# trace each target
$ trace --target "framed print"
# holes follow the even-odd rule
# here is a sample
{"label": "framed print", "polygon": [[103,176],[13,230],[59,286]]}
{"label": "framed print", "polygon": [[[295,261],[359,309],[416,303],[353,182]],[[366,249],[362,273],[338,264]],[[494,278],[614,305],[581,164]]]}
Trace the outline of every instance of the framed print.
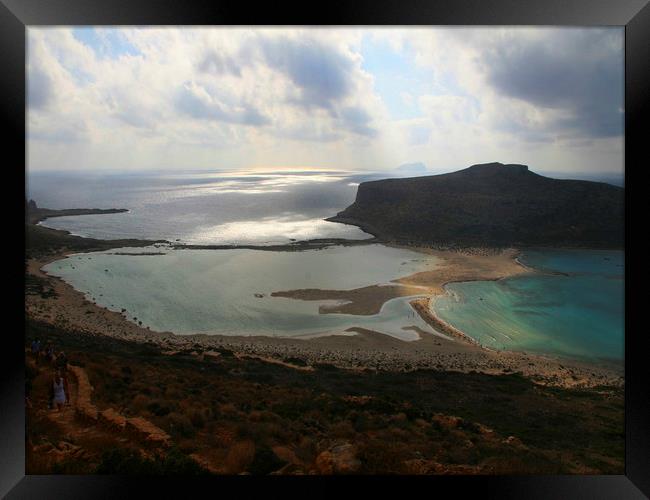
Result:
{"label": "framed print", "polygon": [[643,359],[643,335],[633,321],[643,295],[630,292],[631,223],[636,212],[629,189],[636,190],[647,101],[650,9],[645,2],[456,2],[447,4],[370,2],[287,11],[218,3],[23,1],[2,0],[3,114],[9,127],[6,144],[19,158],[10,165],[12,205],[5,218],[20,225],[18,210],[24,210],[24,248],[6,239],[19,265],[8,309],[21,326],[6,329],[1,493],[8,498],[126,496],[229,487],[334,492],[348,484],[397,493],[412,484],[463,495],[503,498],[643,498],[650,494],[648,375]]}

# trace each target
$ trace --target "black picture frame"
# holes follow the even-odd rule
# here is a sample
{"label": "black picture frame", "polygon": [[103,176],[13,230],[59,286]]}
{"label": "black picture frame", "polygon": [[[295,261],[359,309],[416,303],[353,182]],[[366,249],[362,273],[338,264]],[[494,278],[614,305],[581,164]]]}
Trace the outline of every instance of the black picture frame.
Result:
{"label": "black picture frame", "polygon": [[[636,211],[630,189],[639,191],[645,138],[643,124],[649,114],[650,74],[650,7],[647,0],[465,0],[434,2],[425,0],[394,2],[374,0],[280,6],[275,2],[255,4],[217,0],[212,2],[159,0],[0,0],[0,33],[2,60],[0,74],[2,119],[5,125],[5,150],[4,175],[12,172],[15,185],[5,189],[5,213],[20,224],[18,213],[24,206],[24,193],[18,185],[24,177],[25,160],[25,43],[27,27],[43,25],[361,25],[510,25],[625,26],[625,162],[626,166],[625,315],[625,409],[626,439],[625,476],[514,476],[397,478],[371,477],[359,480],[366,494],[392,491],[398,494],[419,486],[439,496],[442,487],[459,497],[471,493],[482,498],[644,498],[650,496],[650,371],[644,358],[644,331],[632,328],[644,295],[633,293],[633,281],[642,279],[637,265],[631,273],[632,216]],[[2,346],[5,357],[0,397],[0,494],[9,498],[107,498],[159,494],[168,498],[177,487],[185,494],[198,485],[217,495],[226,486],[236,486],[240,495],[246,495],[249,486],[284,494],[339,493],[350,482],[345,478],[244,478],[187,479],[90,476],[25,476],[24,340],[17,328],[4,328]],[[14,247],[16,288],[11,288],[6,299],[7,313],[22,324],[24,306],[18,288],[23,279],[24,246],[8,243]],[[19,225],[13,236],[23,234]]]}

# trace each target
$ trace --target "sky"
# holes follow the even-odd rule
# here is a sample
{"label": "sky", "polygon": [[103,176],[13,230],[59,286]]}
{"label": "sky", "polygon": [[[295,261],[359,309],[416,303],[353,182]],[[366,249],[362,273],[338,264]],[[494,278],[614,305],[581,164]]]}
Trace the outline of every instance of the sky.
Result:
{"label": "sky", "polygon": [[623,28],[457,27],[396,28],[319,28],[27,27],[27,150],[29,171],[75,170],[79,171],[285,169],[391,170],[405,164],[424,164],[428,170],[456,170],[479,162],[524,163],[536,171],[595,173],[623,173],[624,35]]}

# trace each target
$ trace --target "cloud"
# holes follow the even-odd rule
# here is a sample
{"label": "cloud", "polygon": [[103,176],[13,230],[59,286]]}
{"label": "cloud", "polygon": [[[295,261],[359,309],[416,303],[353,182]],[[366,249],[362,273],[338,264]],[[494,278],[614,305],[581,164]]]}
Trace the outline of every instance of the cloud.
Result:
{"label": "cloud", "polygon": [[77,122],[69,122],[61,124],[56,127],[50,127],[36,126],[29,129],[29,138],[33,140],[41,140],[50,143],[61,143],[65,144],[76,143],[81,143],[90,140],[90,131],[87,124],[82,120]]}
{"label": "cloud", "polygon": [[406,54],[411,53],[416,66],[429,71],[433,94],[470,98],[476,105],[475,119],[469,122],[479,127],[481,133],[491,135],[494,142],[516,140],[526,141],[534,148],[543,143],[570,146],[580,139],[621,138],[623,133],[623,31],[618,28],[505,28],[467,28],[413,29],[389,34]]}
{"label": "cloud", "polygon": [[282,137],[296,141],[301,141],[327,143],[335,142],[343,138],[340,131],[336,131],[329,127],[325,127],[314,124],[313,126],[286,128],[286,127],[280,132]]}
{"label": "cloud", "polygon": [[203,72],[219,75],[230,74],[238,77],[242,77],[241,68],[241,62],[230,56],[221,54],[214,50],[208,50],[204,55],[201,61],[198,65],[198,69]]}
{"label": "cloud", "polygon": [[429,124],[413,124],[408,126],[406,132],[408,139],[409,144],[413,146],[417,146],[426,144],[429,142],[433,129]]}
{"label": "cloud", "polygon": [[[422,158],[432,169],[459,167],[494,159],[507,163],[538,163],[548,170],[567,168],[614,170],[622,165],[622,33],[621,29],[479,28],[372,29],[346,28],[104,28],[77,34],[70,28],[28,28],[28,149],[30,168],[85,168],[89,166],[135,168],[213,168],[315,166],[324,168],[381,169]],[[408,113],[395,112],[402,105]]]}
{"label": "cloud", "polygon": [[366,110],[360,107],[347,107],[341,110],[342,121],[346,129],[360,135],[372,138],[378,136],[378,131],[370,125],[372,118]]}
{"label": "cloud", "polygon": [[347,97],[354,87],[352,83],[354,65],[354,61],[347,57],[342,52],[315,39],[306,38],[296,39],[283,36],[275,38],[266,37],[260,41],[259,48],[267,64],[271,67],[287,75],[297,90],[297,94],[290,97],[291,102],[309,108],[315,106],[327,109],[332,109],[336,103]]}
{"label": "cloud", "polygon": [[204,88],[192,82],[183,85],[177,95],[176,102],[177,109],[183,113],[197,119],[202,119],[220,121],[233,124],[260,126],[270,123],[270,120],[247,103],[240,103],[236,106],[229,106],[220,101],[217,97],[212,95]]}
{"label": "cloud", "polygon": [[418,100],[420,108],[427,116],[438,131],[444,131],[452,127],[460,125],[477,120],[479,113],[479,109],[475,100],[468,97],[455,95],[422,95]]}
{"label": "cloud", "polygon": [[[333,120],[331,131],[304,131],[292,130],[287,135],[296,138],[321,141],[334,141],[343,137],[342,130],[368,138],[375,138],[379,131],[373,126],[374,116],[362,92],[372,91],[370,78],[362,71],[360,58],[345,47],[322,38],[322,32],[311,33],[307,30],[294,37],[284,35],[273,37],[266,34],[251,41],[243,50],[249,54],[257,52],[263,64],[287,78],[289,84],[283,87],[284,101],[302,110],[307,120],[317,117],[322,121]],[[322,114],[314,115],[315,110],[325,110],[329,116]]]}
{"label": "cloud", "polygon": [[395,169],[394,173],[401,176],[418,176],[425,175],[429,173],[427,168],[425,164],[421,162],[417,162],[413,163],[409,163],[401,165]]}
{"label": "cloud", "polygon": [[550,125],[587,137],[608,137],[621,135],[623,123],[622,112],[624,75],[622,38],[612,31],[559,29],[552,32],[552,36],[540,36],[521,41],[514,34],[496,39],[492,44],[483,47],[480,52],[479,65],[491,86],[501,95],[524,101],[536,107],[557,113],[550,121]]}
{"label": "cloud", "polygon": [[28,105],[30,109],[38,110],[46,108],[49,103],[51,102],[53,97],[52,82],[49,76],[44,70],[43,68],[36,66],[34,69],[29,71],[28,87],[27,91]]}

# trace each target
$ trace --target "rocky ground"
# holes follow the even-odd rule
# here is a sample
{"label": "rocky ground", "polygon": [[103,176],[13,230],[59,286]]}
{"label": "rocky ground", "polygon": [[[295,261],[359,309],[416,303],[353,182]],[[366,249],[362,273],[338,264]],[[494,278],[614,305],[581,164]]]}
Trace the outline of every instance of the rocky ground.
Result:
{"label": "rocky ground", "polygon": [[[222,346],[203,351],[199,345],[169,351],[153,343],[138,343],[49,325],[28,319],[26,341],[38,338],[64,349],[74,370],[86,375],[97,419],[88,418],[78,391],[84,376],[74,375],[72,407],[60,413],[47,410],[44,394],[51,375],[28,364],[28,473],[138,473],[289,474],[417,474],[622,473],[624,450],[623,389],[606,385],[592,389],[566,389],[536,384],[519,374],[492,375],[428,369],[401,372],[364,369],[342,369],[326,363],[307,364],[300,358],[274,359],[234,352]],[[170,440],[163,447],[144,437],[153,430]],[[138,421],[141,433],[130,432]]]}

